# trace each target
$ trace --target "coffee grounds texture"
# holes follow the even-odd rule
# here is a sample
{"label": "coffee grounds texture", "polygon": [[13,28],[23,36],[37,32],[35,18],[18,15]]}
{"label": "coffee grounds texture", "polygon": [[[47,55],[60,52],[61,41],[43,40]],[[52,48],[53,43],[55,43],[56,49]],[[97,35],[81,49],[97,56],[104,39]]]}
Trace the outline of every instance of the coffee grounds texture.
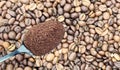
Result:
{"label": "coffee grounds texture", "polygon": [[65,31],[63,26],[62,23],[59,22],[54,20],[50,20],[42,23],[38,23],[40,24],[35,25],[31,28],[30,29],[25,35],[24,43],[27,49],[28,48],[34,55],[38,56],[43,55],[49,52],[56,47],[58,46],[61,41],[64,35],[64,33]]}

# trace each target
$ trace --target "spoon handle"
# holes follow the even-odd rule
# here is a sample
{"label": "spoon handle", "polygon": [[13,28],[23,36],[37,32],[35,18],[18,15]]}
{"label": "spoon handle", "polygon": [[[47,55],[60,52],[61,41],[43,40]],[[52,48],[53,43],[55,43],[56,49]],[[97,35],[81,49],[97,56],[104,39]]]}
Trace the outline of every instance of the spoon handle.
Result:
{"label": "spoon handle", "polygon": [[0,62],[2,62],[8,59],[13,56],[14,56],[19,53],[16,49],[15,51],[7,55],[0,58]]}
{"label": "spoon handle", "polygon": [[13,52],[7,55],[0,58],[0,62],[2,62],[10,58],[11,57],[15,56],[17,54],[23,53],[24,52],[32,56],[34,55],[23,45],[20,45],[22,46]]}

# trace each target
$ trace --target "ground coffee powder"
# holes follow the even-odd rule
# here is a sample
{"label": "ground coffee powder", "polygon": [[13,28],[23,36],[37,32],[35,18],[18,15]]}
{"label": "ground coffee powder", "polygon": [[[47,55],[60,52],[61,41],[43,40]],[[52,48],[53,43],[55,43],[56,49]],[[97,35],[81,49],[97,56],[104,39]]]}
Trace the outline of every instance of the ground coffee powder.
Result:
{"label": "ground coffee powder", "polygon": [[52,20],[48,20],[50,21],[47,21],[43,23],[38,24],[34,26],[25,34],[25,38],[24,43],[26,47],[27,48],[35,55],[40,56],[38,55],[42,55],[49,52],[59,44],[63,37],[65,30],[64,32],[64,28],[63,26],[60,22]]}

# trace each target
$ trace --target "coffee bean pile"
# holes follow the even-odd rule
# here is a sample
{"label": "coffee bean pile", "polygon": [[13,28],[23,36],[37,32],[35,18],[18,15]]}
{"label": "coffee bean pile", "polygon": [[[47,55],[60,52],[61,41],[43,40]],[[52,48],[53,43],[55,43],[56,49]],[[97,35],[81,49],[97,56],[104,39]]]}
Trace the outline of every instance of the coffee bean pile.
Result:
{"label": "coffee bean pile", "polygon": [[65,29],[65,32],[64,37],[59,45],[55,49],[48,53],[42,56],[35,62],[34,58],[30,57],[26,58],[25,55],[27,54],[19,54],[12,58],[1,63],[0,65],[0,69],[3,70],[15,70],[13,69],[20,70],[119,70],[120,68],[120,15],[120,0],[10,0],[6,1],[4,0],[0,0],[0,57],[1,57],[11,52],[20,47],[21,44],[24,40],[24,36],[25,34],[28,30],[30,28],[34,25],[36,25],[42,22],[47,21],[51,19],[57,20],[62,23]]}

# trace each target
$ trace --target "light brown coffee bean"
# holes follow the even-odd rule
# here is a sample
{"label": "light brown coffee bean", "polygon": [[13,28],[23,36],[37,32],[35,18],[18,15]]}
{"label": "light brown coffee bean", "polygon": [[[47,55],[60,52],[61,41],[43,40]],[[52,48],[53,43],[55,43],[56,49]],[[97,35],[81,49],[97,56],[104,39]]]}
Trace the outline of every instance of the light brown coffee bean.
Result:
{"label": "light brown coffee bean", "polygon": [[70,16],[70,14],[68,13],[64,13],[64,16],[67,18],[71,17]]}
{"label": "light brown coffee bean", "polygon": [[52,63],[55,64],[58,62],[58,57],[56,57],[54,58]]}
{"label": "light brown coffee bean", "polygon": [[48,8],[52,6],[52,3],[50,2],[46,2],[44,3],[45,7],[47,7]]}
{"label": "light brown coffee bean", "polygon": [[81,10],[82,9],[78,6],[79,7],[75,7],[75,10],[76,12],[80,12]]}
{"label": "light brown coffee bean", "polygon": [[74,0],[73,3],[74,6],[79,6],[81,4],[78,0]]}
{"label": "light brown coffee bean", "polygon": [[15,18],[11,18],[8,22],[9,24],[13,24],[15,22]]}
{"label": "light brown coffee bean", "polygon": [[103,51],[107,51],[108,47],[108,44],[103,44],[102,49]]}
{"label": "light brown coffee bean", "polygon": [[13,11],[8,9],[7,13],[14,17],[16,16],[16,13]]}
{"label": "light brown coffee bean", "polygon": [[117,14],[117,19],[120,19],[120,14]]}
{"label": "light brown coffee bean", "polygon": [[3,26],[0,27],[0,32],[2,33],[5,29],[5,27]]}
{"label": "light brown coffee bean", "polygon": [[118,8],[117,7],[113,7],[112,10],[115,14],[116,13],[118,12]]}
{"label": "light brown coffee bean", "polygon": [[116,42],[119,42],[120,41],[120,37],[116,35],[113,37]]}
{"label": "light brown coffee bean", "polygon": [[37,10],[35,10],[35,14],[37,18],[40,18],[42,16],[42,12]]}
{"label": "light brown coffee bean", "polygon": [[7,33],[3,33],[3,37],[6,41],[8,38],[8,34]]}
{"label": "light brown coffee bean", "polygon": [[81,6],[81,11],[86,12],[88,11],[88,7],[84,6]]}
{"label": "light brown coffee bean", "polygon": [[31,68],[34,64],[30,61],[28,61],[28,66],[31,66]]}
{"label": "light brown coffee bean", "polygon": [[90,49],[91,54],[95,56],[97,53],[95,49],[93,48]]}
{"label": "light brown coffee bean", "polygon": [[88,36],[85,37],[85,42],[89,43],[90,41],[90,37]]}
{"label": "light brown coffee bean", "polygon": [[72,17],[74,19],[79,17],[78,13],[72,13],[71,15],[71,19]]}
{"label": "light brown coffee bean", "polygon": [[13,31],[11,31],[8,33],[8,37],[11,39],[15,39],[16,35],[17,34]]}
{"label": "light brown coffee bean", "polygon": [[31,25],[31,19],[25,19],[25,23],[27,26]]}
{"label": "light brown coffee bean", "polygon": [[17,54],[15,57],[19,62],[23,60],[24,58],[22,54]]}
{"label": "light brown coffee bean", "polygon": [[47,68],[50,69],[51,69],[53,65],[51,64],[53,63],[47,63]]}
{"label": "light brown coffee bean", "polygon": [[67,43],[63,43],[62,46],[66,48],[70,45]]}
{"label": "light brown coffee bean", "polygon": [[97,11],[95,12],[96,16],[99,16],[103,13],[101,11]]}
{"label": "light brown coffee bean", "polygon": [[15,67],[11,64],[7,64],[6,69],[7,70],[13,70],[13,67]]}
{"label": "light brown coffee bean", "polygon": [[17,70],[23,70],[23,68],[19,67],[17,68],[15,69]]}
{"label": "light brown coffee bean", "polygon": [[32,10],[36,10],[34,9],[38,6],[34,3],[31,3],[28,8],[28,9],[32,11]]}
{"label": "light brown coffee bean", "polygon": [[95,6],[94,8],[94,4],[90,4],[89,8],[90,10],[94,10]]}
{"label": "light brown coffee bean", "polygon": [[46,60],[48,61],[52,61],[54,58],[54,54],[51,53],[47,55]]}
{"label": "light brown coffee bean", "polygon": [[1,1],[0,3],[0,7],[1,7],[7,2],[5,1]]}
{"label": "light brown coffee bean", "polygon": [[82,21],[78,21],[78,24],[81,26],[85,26],[86,24],[86,22]]}
{"label": "light brown coffee bean", "polygon": [[81,20],[85,20],[86,16],[83,12],[81,15],[80,13],[79,19]]}
{"label": "light brown coffee bean", "polygon": [[26,70],[32,70],[32,68],[28,66],[27,66],[23,69]]}
{"label": "light brown coffee bean", "polygon": [[5,26],[5,32],[7,32],[7,34],[10,30],[10,26]]}
{"label": "light brown coffee bean", "polygon": [[100,11],[106,11],[107,9],[106,5],[100,5],[99,8]]}
{"label": "light brown coffee bean", "polygon": [[82,46],[79,46],[79,52],[81,53],[85,53],[86,51],[86,47],[84,45],[80,45]]}
{"label": "light brown coffee bean", "polygon": [[10,14],[6,14],[6,18],[9,19],[11,18],[11,15]]}
{"label": "light brown coffee bean", "polygon": [[102,3],[104,3],[108,0],[101,0]]}
{"label": "light brown coffee bean", "polygon": [[82,0],[82,4],[85,6],[89,7],[91,3],[90,0]]}
{"label": "light brown coffee bean", "polygon": [[56,69],[58,70],[60,70],[58,69],[63,70],[63,68],[64,68],[62,64],[58,63],[57,65],[56,63]]}
{"label": "light brown coffee bean", "polygon": [[11,7],[12,3],[9,1],[7,1],[6,4],[7,7]]}
{"label": "light brown coffee bean", "polygon": [[100,34],[100,36],[103,32],[101,28],[97,27],[95,29],[96,33]]}
{"label": "light brown coffee bean", "polygon": [[93,56],[89,55],[87,56],[85,56],[86,61],[89,61],[90,62],[94,60],[95,58]]}
{"label": "light brown coffee bean", "polygon": [[18,33],[22,31],[21,27],[20,26],[16,26],[14,29],[15,32]]}
{"label": "light brown coffee bean", "polygon": [[17,34],[15,39],[18,40],[20,39],[22,34],[20,33]]}
{"label": "light brown coffee bean", "polygon": [[[12,44],[6,49],[10,52],[11,52],[15,50],[16,46],[13,44]],[[10,43],[11,43],[11,42],[10,41]]]}
{"label": "light brown coffee bean", "polygon": [[106,68],[106,70],[112,70],[111,66],[107,65]]}
{"label": "light brown coffee bean", "polygon": [[69,55],[68,59],[72,61],[73,60],[76,58],[76,54],[77,53],[73,52]]}
{"label": "light brown coffee bean", "polygon": [[64,54],[68,53],[68,49],[66,48],[62,48],[62,53]]}
{"label": "light brown coffee bean", "polygon": [[8,19],[6,19],[0,18],[1,22],[0,20],[0,26],[4,25],[8,23]]}
{"label": "light brown coffee bean", "polygon": [[103,18],[105,19],[109,19],[110,18],[110,14],[108,12],[104,12],[106,13],[103,13]]}
{"label": "light brown coffee bean", "polygon": [[25,4],[27,4],[31,1],[27,0],[21,0],[19,1]]}
{"label": "light brown coffee bean", "polygon": [[58,16],[58,20],[59,22],[63,22],[65,19],[65,17],[61,15],[62,16]]}
{"label": "light brown coffee bean", "polygon": [[5,41],[5,42],[2,43],[3,47],[7,49],[10,45],[10,43]]}
{"label": "light brown coffee bean", "polygon": [[70,4],[65,4],[64,9],[64,11],[69,12],[72,8]]}
{"label": "light brown coffee bean", "polygon": [[60,3],[61,6],[64,6],[66,4],[66,0],[61,0]]}
{"label": "light brown coffee bean", "polygon": [[44,5],[41,3],[40,2],[37,6],[38,11],[39,10],[43,10],[44,9]]}

